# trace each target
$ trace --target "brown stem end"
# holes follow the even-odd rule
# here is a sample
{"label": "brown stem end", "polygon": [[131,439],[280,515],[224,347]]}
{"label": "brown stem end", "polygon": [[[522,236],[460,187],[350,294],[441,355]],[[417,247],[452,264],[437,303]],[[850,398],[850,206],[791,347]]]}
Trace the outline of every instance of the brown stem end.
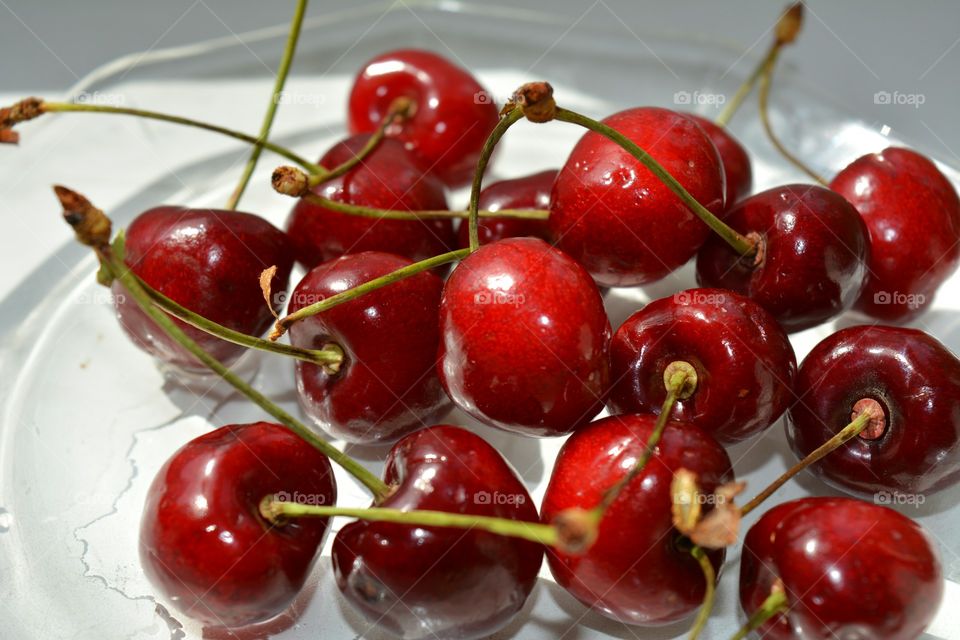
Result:
{"label": "brown stem end", "polygon": [[869,421],[862,431],[858,434],[861,439],[868,440],[876,440],[882,437],[885,433],[887,429],[887,424],[886,415],[882,405],[877,400],[870,398],[862,398],[854,404],[853,410],[851,414],[851,421],[855,420],[860,416],[866,413],[870,415]]}
{"label": "brown stem end", "polygon": [[19,123],[37,118],[44,113],[43,102],[40,98],[30,97],[8,107],[0,109],[0,144],[18,144],[19,136],[16,132],[12,131],[12,127]]}
{"label": "brown stem end", "polygon": [[780,18],[775,27],[775,41],[777,46],[789,44],[795,41],[802,29],[804,8],[802,2],[797,2],[787,8],[785,12]]}
{"label": "brown stem end", "polygon": [[596,540],[598,533],[599,518],[596,512],[592,510],[586,510],[578,507],[574,507],[563,510],[553,519],[552,524],[557,532],[557,541],[555,547],[564,553],[575,555],[580,555],[590,548]]}
{"label": "brown stem end", "polygon": [[530,122],[541,123],[549,122],[555,118],[556,110],[556,103],[553,96],[554,89],[548,82],[540,81],[524,84],[515,91],[510,100],[501,111],[501,118],[516,108],[522,109],[524,115]]}
{"label": "brown stem end", "polygon": [[99,249],[109,246],[111,235],[111,221],[101,210],[93,206],[88,199],[76,192],[62,186],[56,185],[53,189],[63,208],[63,216],[65,220],[74,230],[78,241],[88,246]]}
{"label": "brown stem end", "polygon": [[280,166],[273,172],[271,181],[274,190],[281,194],[293,197],[301,197],[307,193],[309,189],[309,177],[305,172],[298,168],[290,166]]}

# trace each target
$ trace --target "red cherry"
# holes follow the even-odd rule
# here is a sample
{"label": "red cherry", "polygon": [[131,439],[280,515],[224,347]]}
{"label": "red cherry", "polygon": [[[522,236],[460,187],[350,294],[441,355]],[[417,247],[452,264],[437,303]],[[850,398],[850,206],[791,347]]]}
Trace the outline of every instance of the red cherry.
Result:
{"label": "red cherry", "polygon": [[[294,207],[287,221],[287,231],[296,252],[297,260],[309,268],[348,253],[371,251],[391,252],[419,261],[448,251],[453,242],[453,220],[399,220],[368,218],[334,211],[301,199]],[[338,202],[399,211],[437,210],[448,209],[442,182],[418,169],[401,143],[386,138],[364,160],[345,175],[323,183],[313,190],[320,195]],[[323,167],[333,168],[357,155],[369,139],[369,135],[356,135],[342,141],[330,149],[319,162]]]}
{"label": "red cherry", "polygon": [[446,282],[440,312],[442,342],[439,354],[440,379],[455,404],[469,414],[490,425],[529,435],[545,436],[565,434],[587,422],[601,410],[608,379],[608,350],[611,329],[597,287],[580,265],[541,240],[532,238],[511,238],[483,246],[458,265]]}
{"label": "red cherry", "polygon": [[873,497],[877,492],[890,491],[908,494],[928,494],[954,484],[960,479],[960,361],[937,340],[919,330],[876,326],[858,326],[841,330],[819,343],[808,355],[800,366],[795,388],[799,400],[788,412],[787,433],[792,449],[801,457],[808,454],[849,423],[856,404],[866,398],[879,402],[885,417],[883,424],[864,432],[810,468],[839,489]]}
{"label": "red cherry", "polygon": [[328,458],[279,424],[261,423],[226,426],[188,442],[165,463],[148,490],[140,531],[140,562],[153,585],[182,612],[211,626],[239,627],[270,619],[288,607],[302,587],[322,546],[328,523],[326,518],[295,520],[278,527],[267,524],[259,515],[259,500],[268,495],[302,496],[316,504],[336,504],[336,485]]}
{"label": "red cherry", "polygon": [[[671,480],[681,467],[695,473],[701,490],[707,495],[733,478],[730,460],[723,448],[707,433],[689,423],[668,422],[655,453],[641,473],[628,484],[603,515],[596,541],[584,555],[568,555],[548,549],[548,563],[556,582],[589,607],[625,624],[660,625],[683,619],[702,604],[705,591],[704,577],[697,561],[678,545],[682,535],[672,526]],[[606,490],[617,483],[635,466],[657,421],[654,416],[629,414],[603,418],[575,432],[564,444],[556,461],[542,504],[542,520],[549,523],[566,508],[595,508]],[[708,554],[717,571],[725,555],[723,549]]]}
{"label": "red cherry", "polygon": [[[491,184],[479,194],[479,209],[496,212],[505,209],[548,209],[551,190],[558,171],[554,170],[548,170],[515,179],[504,180]],[[509,237],[536,237],[547,240],[549,234],[547,221],[515,218],[480,218],[478,228],[480,243],[486,244]],[[469,248],[469,226],[466,220],[460,220],[457,243],[460,248]]]}
{"label": "red cherry", "polygon": [[952,184],[929,159],[909,149],[889,148],[880,153],[862,156],[842,170],[829,186],[846,198],[861,214],[869,231],[872,253],[865,287],[856,305],[858,309],[881,320],[901,322],[916,317],[931,303],[938,288],[956,269],[960,261],[960,200]]}
{"label": "red cherry", "polygon": [[[330,373],[321,366],[301,361],[295,362],[298,394],[303,410],[331,435],[352,442],[363,443],[392,442],[413,430],[430,424],[450,408],[450,403],[440,384],[436,371],[437,351],[439,344],[438,312],[443,282],[436,274],[425,272],[399,281],[294,324],[290,329],[291,343],[310,350],[334,343],[343,348],[345,357],[338,372]],[[308,273],[293,291],[289,313],[409,265],[411,261],[403,257],[377,252],[365,252],[345,256],[318,266]]]}
{"label": "red cherry", "polygon": [[659,412],[665,398],[664,371],[671,362],[684,361],[693,366],[697,374],[697,388],[690,397],[677,401],[672,417],[694,423],[725,444],[751,437],[772,425],[794,400],[792,385],[796,370],[796,358],[787,336],[770,314],[753,301],[729,291],[717,289],[692,289],[652,302],[629,318],[616,332],[611,343],[611,388],[608,406],[615,413]]}
{"label": "red cherry", "polygon": [[726,208],[729,209],[742,199],[750,195],[752,188],[752,167],[748,153],[736,138],[730,133],[729,129],[718,125],[711,120],[695,114],[684,114],[698,123],[716,147],[723,165],[726,182],[725,198]]}
{"label": "red cherry", "polygon": [[396,99],[401,97],[412,98],[417,108],[409,120],[388,128],[388,134],[400,141],[418,158],[421,169],[435,174],[449,186],[460,186],[471,179],[485,141],[498,122],[499,111],[492,97],[470,73],[439,55],[428,51],[412,49],[399,49],[379,55],[365,65],[356,78],[349,97],[348,124],[351,133],[366,133],[376,130]]}
{"label": "red cherry", "polygon": [[748,531],[741,556],[740,599],[743,610],[749,615],[759,608],[778,579],[782,583],[790,610],[775,616],[757,630],[762,637],[774,640],[832,640],[838,638],[874,638],[888,640],[915,640],[932,620],[944,593],[942,573],[935,546],[919,524],[891,509],[847,498],[810,497],[782,504],[770,510]]}
{"label": "red cherry", "polygon": [[[156,290],[192,311],[229,328],[251,335],[261,335],[274,322],[257,283],[263,270],[273,265],[277,266],[271,289],[278,294],[286,291],[293,260],[286,235],[258,216],[233,211],[205,210],[166,206],[152,209],[140,214],[127,228],[125,246],[125,261],[136,275]],[[206,367],[164,333],[136,304],[118,282],[113,287],[116,311],[122,327],[137,345],[163,362],[189,371],[207,371]],[[245,352],[245,348],[214,337],[175,319],[182,329],[202,347],[222,362],[233,361]]]}
{"label": "red cherry", "polygon": [[[601,135],[589,132],[580,139],[555,181],[550,208],[549,227],[558,247],[582,264],[599,284],[607,286],[632,286],[658,280],[687,262],[711,232],[663,183],[620,146]],[[685,116],[662,108],[645,107],[625,110],[602,121],[634,141],[662,165],[702,204],[716,214],[722,212],[724,195],[723,167],[716,149],[701,127]]]}
{"label": "red cherry", "polygon": [[723,220],[743,235],[756,234],[763,239],[761,253],[745,259],[736,253],[718,236],[709,238],[699,253],[697,260],[697,280],[703,286],[725,288],[749,297],[771,312],[789,333],[815,326],[837,315],[852,305],[862,289],[869,252],[869,240],[865,226],[854,208],[842,197],[830,190],[811,185],[796,184],[777,187],[747,198],[726,213]]}
{"label": "red cherry", "polygon": [[[333,564],[338,586],[348,601],[372,622],[398,636],[411,639],[444,637],[469,639],[486,637],[504,627],[523,606],[535,583],[542,560],[542,547],[531,542],[480,531],[358,521],[343,527],[334,539]],[[398,488],[379,506],[407,510],[420,509],[489,516],[534,522],[539,518],[534,504],[520,479],[500,454],[480,437],[458,427],[442,425],[419,431],[396,443],[387,458],[383,480]]]}

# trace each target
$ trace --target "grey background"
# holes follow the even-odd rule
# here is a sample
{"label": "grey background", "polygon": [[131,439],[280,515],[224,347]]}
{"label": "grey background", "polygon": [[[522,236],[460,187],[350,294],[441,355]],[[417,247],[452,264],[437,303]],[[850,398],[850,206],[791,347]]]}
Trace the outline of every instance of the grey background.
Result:
{"label": "grey background", "polygon": [[[960,162],[960,128],[954,125],[960,93],[957,72],[960,66],[960,3],[947,0],[904,3],[891,0],[809,0],[805,29],[800,41],[783,57],[868,121],[889,126],[899,135],[945,158]],[[246,0],[0,0],[0,94],[49,93],[64,90],[92,69],[123,54],[190,43],[209,38],[228,36],[286,21],[295,3]],[[639,32],[684,31],[720,36],[745,48],[768,46],[770,25],[785,3],[753,0],[677,0],[670,2],[616,0],[531,2],[499,0],[501,4],[541,8],[569,18],[571,25],[620,21]],[[880,90],[920,96],[921,106],[876,104],[873,95]],[[348,4],[314,1],[308,10],[312,16]]]}

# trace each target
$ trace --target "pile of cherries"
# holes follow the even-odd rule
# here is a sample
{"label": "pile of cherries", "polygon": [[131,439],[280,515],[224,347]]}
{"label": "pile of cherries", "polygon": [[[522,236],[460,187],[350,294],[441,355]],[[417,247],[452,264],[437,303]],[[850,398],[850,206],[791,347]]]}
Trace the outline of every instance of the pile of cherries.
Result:
{"label": "pile of cherries", "polygon": [[[391,445],[375,509],[467,515],[547,525],[562,533],[556,545],[493,530],[359,517],[333,540],[332,563],[341,594],[370,622],[402,638],[483,638],[504,628],[525,605],[545,556],[555,580],[587,607],[628,625],[661,625],[684,619],[699,609],[724,561],[724,545],[699,544],[678,517],[677,477],[690,472],[701,497],[720,498],[735,479],[725,446],[757,437],[785,414],[789,446],[803,459],[857,419],[858,433],[809,468],[832,485],[859,498],[808,498],[775,505],[748,531],[741,554],[740,598],[746,616],[767,612],[755,625],[770,638],[916,638],[931,621],[942,595],[943,579],[935,545],[918,523],[872,500],[877,491],[928,495],[960,481],[960,360],[931,335],[895,325],[921,314],[960,262],[960,201],[954,188],[929,159],[909,149],[891,148],[855,159],[826,186],[793,183],[753,194],[749,155],[727,129],[700,117],[661,108],[636,106],[601,122],[633,142],[749,247],[745,252],[711,229],[638,155],[596,129],[584,134],[560,169],[490,184],[479,195],[479,243],[453,268],[426,268],[288,324],[292,347],[340,355],[325,363],[298,359],[293,366],[301,409],[325,434],[351,443]],[[326,171],[360,158],[348,171],[310,185],[281,230],[251,213],[165,206],[142,213],[126,230],[123,260],[143,285],[205,319],[247,336],[263,336],[275,320],[295,262],[309,269],[291,293],[287,316],[446,252],[471,248],[467,221],[441,216],[396,218],[349,214],[335,203],[403,212],[448,210],[447,190],[468,183],[501,116],[473,75],[432,52],[399,49],[374,58],[358,73],[349,97],[349,136],[332,147],[318,162]],[[150,488],[140,535],[142,565],[162,596],[179,610],[212,626],[236,627],[264,622],[290,607],[320,554],[329,519],[264,509],[264,497],[297,492],[317,505],[336,506],[336,486],[327,455],[282,424],[228,425],[185,444],[164,466]],[[439,424],[453,406],[492,427],[531,437],[569,436],[558,455],[539,511],[519,477],[492,444],[459,426]],[[115,297],[120,323],[135,343],[165,364],[192,372],[207,368],[128,295]],[[699,287],[648,303],[613,331],[603,306],[604,287],[635,287],[661,279],[694,258]],[[788,334],[827,322],[850,308],[864,313],[871,323],[840,330],[816,346],[798,367]],[[213,357],[229,365],[247,349],[179,319],[176,325]],[[679,362],[693,388],[678,392],[668,383]],[[403,119],[389,115],[399,97],[415,105]],[[698,520],[705,523],[723,500],[704,500]],[[545,210],[543,218],[495,216],[513,210]],[[265,287],[274,304],[268,307],[256,282],[269,266]],[[572,520],[603,503],[602,518]],[[580,544],[569,544],[578,524],[586,528]]]}

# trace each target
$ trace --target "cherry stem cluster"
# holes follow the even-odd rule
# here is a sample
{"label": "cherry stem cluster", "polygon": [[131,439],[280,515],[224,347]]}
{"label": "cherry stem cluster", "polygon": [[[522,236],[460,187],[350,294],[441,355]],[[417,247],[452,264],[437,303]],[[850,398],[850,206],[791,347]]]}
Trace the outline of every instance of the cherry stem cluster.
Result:
{"label": "cherry stem cluster", "polygon": [[755,612],[751,614],[747,622],[737,632],[730,640],[742,640],[766,622],[777,615],[786,611],[789,605],[784,590],[775,588]]}
{"label": "cherry stem cluster", "polygon": [[[471,213],[467,210],[423,210],[409,211],[382,209],[340,202],[329,199],[312,192],[306,192],[300,197],[311,203],[329,210],[350,215],[370,218],[404,220],[445,219],[467,219]],[[494,211],[478,211],[479,217],[488,218],[510,218],[542,220],[549,217],[549,211],[537,209],[505,209]]]}
{"label": "cherry stem cluster", "polygon": [[[518,121],[524,118],[523,110],[518,107],[514,107],[506,113],[502,114],[497,124],[486,140],[479,156],[472,183],[469,202],[468,217],[469,246],[471,252],[475,251],[480,247],[479,236],[479,200],[484,173],[494,150],[496,146],[509,128]],[[498,212],[498,216],[502,214]]]}

